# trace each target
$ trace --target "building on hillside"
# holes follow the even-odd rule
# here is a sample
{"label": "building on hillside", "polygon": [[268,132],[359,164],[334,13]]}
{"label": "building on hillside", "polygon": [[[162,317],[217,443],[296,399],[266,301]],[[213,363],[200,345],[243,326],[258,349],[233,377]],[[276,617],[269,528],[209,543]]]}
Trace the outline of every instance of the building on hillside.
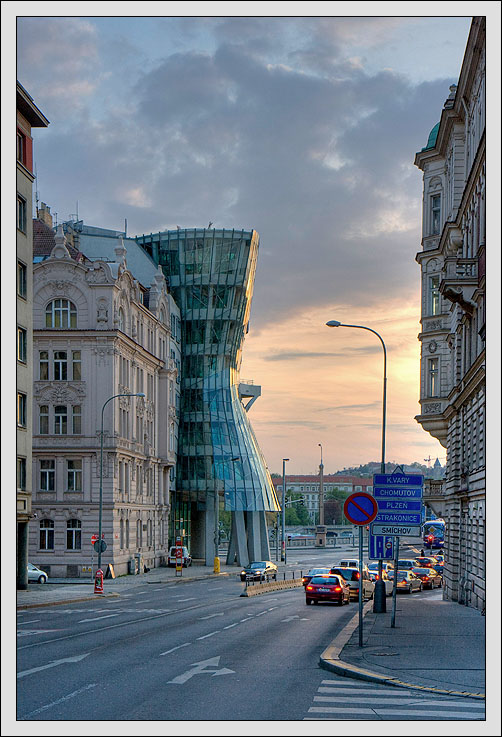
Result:
{"label": "building on hillside", "polygon": [[28,553],[28,533],[32,510],[32,388],[33,362],[32,297],[33,293],[32,254],[33,241],[32,222],[33,183],[35,179],[33,172],[33,143],[31,133],[33,127],[47,127],[50,123],[18,81],[16,93],[16,114],[17,136],[16,169],[17,208],[16,250],[17,254],[16,265],[17,273],[16,284],[17,350],[16,381],[17,385],[16,485],[16,520],[17,526],[16,549],[16,584],[18,589],[26,590],[28,584],[27,575]]}
{"label": "building on hillside", "polygon": [[[169,512],[175,475],[178,421],[175,392],[179,361],[179,345],[173,358],[172,323],[179,314],[160,269],[154,269],[152,280],[141,283],[129,269],[124,244],[117,238],[112,259],[110,250],[103,259],[90,259],[65,235],[62,225],[53,233],[49,209],[43,204],[34,223],[33,312],[34,341],[33,406],[33,508],[37,523],[30,526],[30,559],[49,573],[50,577],[88,575],[94,558],[91,537],[98,532],[100,473],[101,420],[103,416],[103,531],[107,549],[102,555],[103,566],[112,563],[116,574],[126,573],[137,565],[151,567],[164,564],[169,548]],[[145,397],[116,396],[143,393]]]}
{"label": "building on hillside", "polygon": [[[317,523],[319,518],[319,497],[320,479],[318,475],[286,475],[286,493],[298,494],[303,498],[305,506],[313,523]],[[348,495],[356,491],[373,492],[372,478],[368,478],[335,474],[329,474],[323,476],[323,489],[325,502],[330,492],[337,490],[343,492]],[[283,481],[282,477],[274,477],[273,482],[278,498],[282,498]]]}
{"label": "building on hillside", "polygon": [[444,482],[432,481],[426,486],[425,501],[437,515],[446,519],[446,561],[444,583],[444,597],[481,609],[485,606],[485,345],[485,263],[486,241],[485,154],[485,17],[473,17],[458,84],[451,87],[439,121],[432,129],[426,146],[415,157],[415,164],[423,173],[423,199],[422,250],[417,255],[422,280],[420,413],[416,418],[423,428],[440,441],[447,451],[446,476]]}
{"label": "building on hillside", "polygon": [[182,325],[182,400],[177,491],[179,508],[191,519],[192,537],[192,555],[203,556],[208,564],[214,556],[215,511],[223,495],[225,510],[232,512],[232,527],[227,562],[233,563],[235,556],[240,564],[270,557],[265,511],[278,511],[278,503],[272,481],[246,412],[261,392],[259,387],[248,383],[244,386],[239,377],[244,338],[249,328],[249,319],[259,241],[256,231],[229,229],[178,229],[136,237],[137,242],[162,268],[181,311]]}

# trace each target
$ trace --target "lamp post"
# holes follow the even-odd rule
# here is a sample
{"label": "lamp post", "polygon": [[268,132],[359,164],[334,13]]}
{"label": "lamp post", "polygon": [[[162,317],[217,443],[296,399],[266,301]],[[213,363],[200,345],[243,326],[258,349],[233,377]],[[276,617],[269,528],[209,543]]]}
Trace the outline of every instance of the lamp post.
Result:
{"label": "lamp post", "polygon": [[281,544],[281,560],[284,560],[285,564],[287,561],[287,548],[285,534],[285,497],[286,477],[285,473],[286,463],[291,459],[287,458],[283,458],[283,475],[282,498],[282,521]]}
{"label": "lamp post", "polygon": [[[372,329],[365,326],[344,324],[335,320],[331,320],[325,324],[330,327],[344,327],[361,329],[366,330],[376,335],[380,340],[383,350],[383,400],[381,450],[381,473],[385,475],[385,448],[386,426],[386,398],[387,376],[387,356],[385,343],[379,333]],[[375,586],[373,612],[378,613],[384,613],[386,610],[385,589],[385,585],[382,578],[382,560],[378,560],[378,578]]]}
{"label": "lamp post", "polygon": [[324,488],[323,471],[324,467],[323,465],[322,444],[320,443],[318,444],[321,449],[320,472],[319,502],[319,525],[324,525]]}
{"label": "lamp post", "polygon": [[103,500],[103,436],[104,432],[103,428],[104,410],[108,402],[118,397],[125,396],[130,397],[134,396],[139,397],[145,397],[145,393],[119,393],[108,398],[104,403],[102,407],[101,414],[100,452],[100,477],[99,500],[99,512],[98,535],[98,570],[101,569],[102,541],[102,522]]}

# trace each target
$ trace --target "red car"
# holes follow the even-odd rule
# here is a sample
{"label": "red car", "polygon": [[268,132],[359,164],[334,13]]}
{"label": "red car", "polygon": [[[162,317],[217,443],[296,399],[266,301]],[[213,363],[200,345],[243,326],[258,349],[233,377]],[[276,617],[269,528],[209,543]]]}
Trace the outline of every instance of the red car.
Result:
{"label": "red car", "polygon": [[340,576],[332,575],[317,575],[312,578],[309,583],[305,586],[306,600],[306,605],[315,604],[322,601],[328,601],[335,602],[341,605],[350,601],[350,588],[348,583]]}
{"label": "red car", "polygon": [[315,575],[329,575],[331,569],[327,567],[321,567],[319,568],[314,568],[308,571],[302,578],[302,582],[303,586],[307,585]]}
{"label": "red car", "polygon": [[423,587],[433,589],[436,587],[442,587],[442,577],[435,569],[431,567],[425,568],[420,567],[412,568],[412,571],[417,577],[421,579]]}
{"label": "red car", "polygon": [[436,558],[432,556],[420,556],[415,559],[417,567],[426,568],[434,567],[438,562]]}

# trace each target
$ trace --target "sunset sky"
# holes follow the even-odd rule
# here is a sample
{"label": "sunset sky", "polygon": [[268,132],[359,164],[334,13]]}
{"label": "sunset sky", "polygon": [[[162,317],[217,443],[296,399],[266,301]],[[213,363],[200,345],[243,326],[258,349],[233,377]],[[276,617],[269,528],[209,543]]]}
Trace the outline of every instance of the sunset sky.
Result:
{"label": "sunset sky", "polygon": [[[451,84],[457,82],[471,22],[470,16],[326,16],[338,3],[309,3],[302,7],[318,16],[105,17],[81,16],[78,12],[107,12],[110,3],[65,3],[73,17],[45,17],[38,14],[45,4],[26,3],[37,16],[17,19],[17,77],[49,120],[50,128],[33,131],[38,194],[61,222],[77,211],[86,224],[121,230],[127,217],[129,235],[180,227],[256,228],[261,238],[249,334],[246,339],[241,377],[262,385],[262,394],[249,413],[270,470],[282,472],[282,457],[289,457],[288,473],[316,473],[322,442],[326,473],[380,458],[382,406],[382,349],[377,337],[366,331],[325,327],[330,319],[374,328],[384,338],[388,353],[387,460],[406,463],[438,457],[444,465],[446,451],[417,424],[419,389],[420,271],[414,255],[420,250],[422,176],[412,162],[438,121]],[[477,4],[384,4],[438,13]],[[266,8],[262,3],[238,3],[239,12]],[[160,13],[168,4],[143,3],[140,7]],[[345,12],[356,12],[360,3],[341,4]],[[193,6],[176,2],[182,14]]]}

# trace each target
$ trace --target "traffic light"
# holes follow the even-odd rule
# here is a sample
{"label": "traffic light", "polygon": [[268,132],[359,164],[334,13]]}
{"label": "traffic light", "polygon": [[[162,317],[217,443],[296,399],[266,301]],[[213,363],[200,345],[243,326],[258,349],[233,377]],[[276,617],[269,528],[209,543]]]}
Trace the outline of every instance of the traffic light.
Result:
{"label": "traffic light", "polygon": [[299,502],[299,505],[303,507],[305,506],[305,502],[303,497],[302,497]]}

